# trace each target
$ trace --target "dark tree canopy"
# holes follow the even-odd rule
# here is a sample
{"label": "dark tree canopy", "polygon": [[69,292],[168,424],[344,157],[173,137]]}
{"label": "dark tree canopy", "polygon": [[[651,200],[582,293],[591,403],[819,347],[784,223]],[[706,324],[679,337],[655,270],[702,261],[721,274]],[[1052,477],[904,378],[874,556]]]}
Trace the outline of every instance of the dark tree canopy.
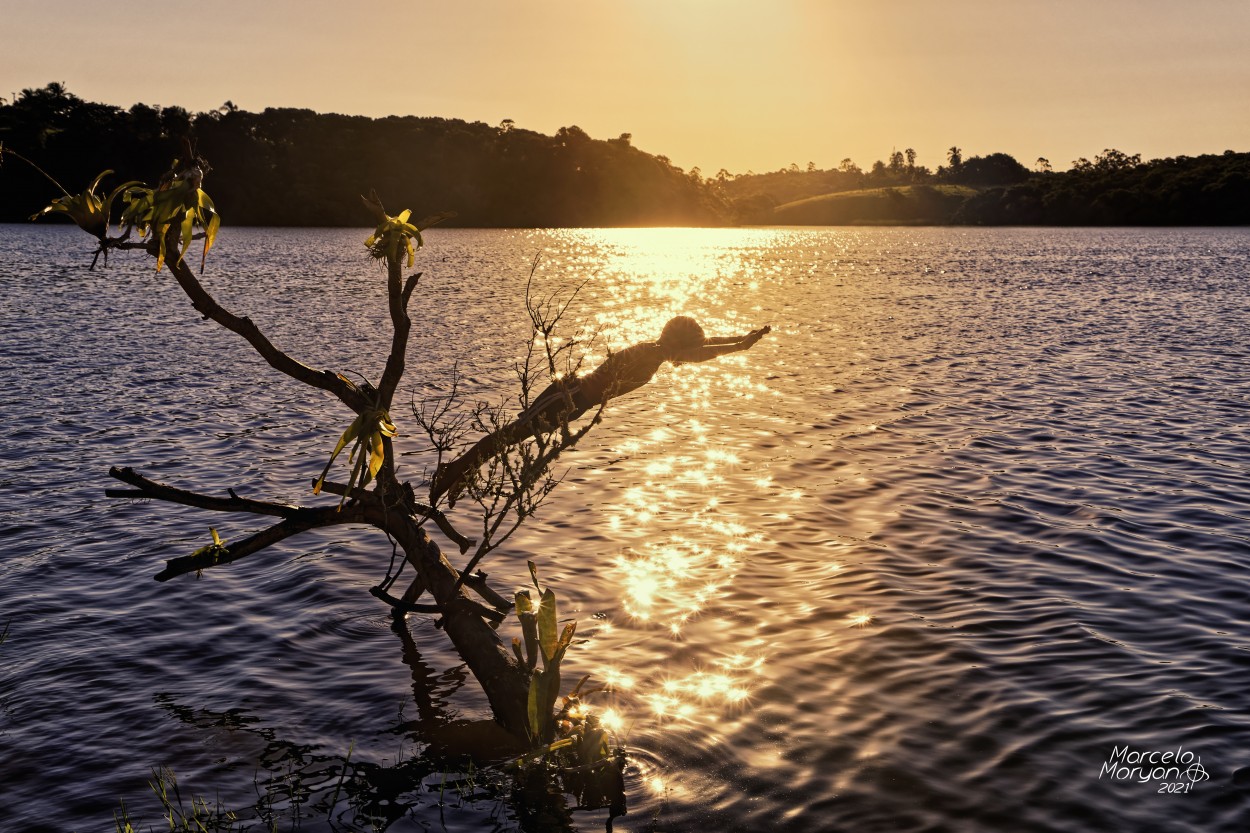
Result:
{"label": "dark tree canopy", "polygon": [[[128,109],[81,100],[59,83],[22,91],[12,103],[0,105],[0,143],[18,150],[73,190],[108,168],[120,179],[154,180],[163,170],[152,162],[177,156],[183,136],[191,136],[200,155],[213,160],[214,200],[235,225],[360,225],[356,194],[377,184],[386,203],[410,205],[417,217],[441,211],[455,211],[459,226],[536,227],[721,224],[729,220],[728,208],[712,189],[664,159],[634,148],[627,135],[607,141],[593,139],[577,126],[562,127],[554,137],[515,127],[509,119],[497,126],[451,119],[411,116],[374,119],[279,107],[252,114],[227,101],[220,109],[195,115],[180,107],[137,104]],[[22,221],[48,201],[48,183],[33,172],[12,165],[0,190],[0,221]]]}
{"label": "dark tree canopy", "polygon": [[[414,115],[376,119],[283,108],[248,113],[227,100],[219,109],[195,115],[180,107],[137,104],[127,109],[82,100],[56,82],[42,88],[23,90],[12,103],[0,103],[0,143],[25,155],[74,191],[107,167],[116,173],[102,188],[127,180],[154,181],[163,169],[152,161],[177,156],[183,136],[191,136],[201,154],[213,160],[214,199],[225,215],[241,225],[360,225],[354,195],[376,184],[385,203],[411,206],[417,216],[454,210],[453,225],[495,227],[770,224],[775,223],[918,223],[1085,225],[1229,225],[1250,223],[1250,153],[1232,153],[1150,160],[1115,149],[1074,161],[1069,171],[1056,171],[1042,158],[1033,173],[1006,152],[971,157],[952,145],[936,172],[921,164],[913,148],[896,149],[865,169],[847,157],[829,171],[795,163],[773,172],[735,175],[723,169],[711,178],[675,167],[666,157],[637,150],[629,133],[604,141],[571,124],[548,136],[520,128],[509,118],[496,125]],[[0,221],[21,222],[47,202],[50,184],[30,168],[11,164],[0,179]],[[796,202],[857,192],[853,200],[829,202],[830,211],[795,210]]]}

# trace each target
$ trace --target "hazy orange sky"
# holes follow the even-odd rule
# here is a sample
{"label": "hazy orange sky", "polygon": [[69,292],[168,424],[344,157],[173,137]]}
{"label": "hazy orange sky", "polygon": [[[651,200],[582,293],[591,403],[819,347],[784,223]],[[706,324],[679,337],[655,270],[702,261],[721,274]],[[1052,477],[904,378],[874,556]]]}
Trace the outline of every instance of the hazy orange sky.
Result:
{"label": "hazy orange sky", "polygon": [[1250,3],[1245,0],[895,0],[769,0],[760,3],[725,0],[442,0],[434,2],[291,0],[167,0],[159,3],[4,0],[0,24],[0,96],[59,80],[80,97],[126,106],[139,101],[208,111],[228,100],[247,110],[281,106],[375,116],[410,113],[497,123],[509,117],[520,127],[547,133],[575,123],[597,139],[632,132],[635,146],[706,173],[774,170],[794,162],[831,168],[848,156],[864,167],[910,146],[930,168],[945,162],[945,149],[958,144],[967,156],[1003,150],[1029,166],[1042,155],[1060,169],[1111,146],[1148,158],[1250,149]]}

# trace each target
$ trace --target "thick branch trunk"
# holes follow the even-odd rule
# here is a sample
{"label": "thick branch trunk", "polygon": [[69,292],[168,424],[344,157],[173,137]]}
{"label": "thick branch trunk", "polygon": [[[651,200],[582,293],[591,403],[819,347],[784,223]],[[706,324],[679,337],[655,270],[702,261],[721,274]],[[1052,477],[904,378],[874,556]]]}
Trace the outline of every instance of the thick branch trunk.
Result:
{"label": "thick branch trunk", "polygon": [[402,282],[402,272],[399,260],[388,260],[388,305],[393,328],[392,346],[378,388],[379,400],[382,407],[389,410],[396,389],[404,373],[407,347],[411,324],[406,310]]}
{"label": "thick branch trunk", "polygon": [[383,515],[369,519],[392,534],[419,573],[423,584],[443,612],[442,627],[486,694],[497,721],[518,738],[525,739],[528,735],[528,697],[529,675],[505,646],[497,633],[482,617],[479,604],[468,598],[457,585],[458,573],[442,554],[436,543],[409,517],[392,514]]}

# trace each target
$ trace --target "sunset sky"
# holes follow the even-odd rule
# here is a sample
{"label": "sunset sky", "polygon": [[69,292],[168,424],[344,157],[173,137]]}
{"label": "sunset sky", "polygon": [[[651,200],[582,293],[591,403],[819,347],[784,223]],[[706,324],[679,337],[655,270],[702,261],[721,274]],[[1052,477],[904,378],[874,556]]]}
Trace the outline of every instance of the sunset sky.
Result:
{"label": "sunset sky", "polygon": [[282,106],[364,115],[434,115],[496,124],[506,118],[545,134],[575,123],[597,139],[632,133],[635,146],[708,173],[776,170],[793,162],[827,168],[848,156],[864,167],[910,146],[930,168],[945,162],[945,149],[958,144],[967,156],[1003,150],[1029,166],[1042,155],[1060,169],[1111,146],[1149,158],[1250,149],[1250,4],[1242,0],[974,0],[871,2],[867,0],[615,0],[460,0],[436,3],[383,0],[239,0],[93,3],[4,0],[0,29],[0,96],[60,80],[77,96],[127,107],[137,101],[208,111],[229,100],[245,110]]}

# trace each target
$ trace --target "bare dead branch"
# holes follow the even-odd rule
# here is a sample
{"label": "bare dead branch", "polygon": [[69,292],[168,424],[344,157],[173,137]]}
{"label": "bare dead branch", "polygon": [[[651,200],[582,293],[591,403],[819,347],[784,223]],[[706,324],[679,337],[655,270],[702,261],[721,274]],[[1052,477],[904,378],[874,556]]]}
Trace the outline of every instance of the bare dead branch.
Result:
{"label": "bare dead branch", "polygon": [[157,581],[164,582],[182,575],[235,562],[293,536],[312,529],[350,523],[361,523],[364,519],[364,512],[350,508],[340,511],[335,507],[311,511],[309,515],[288,519],[235,543],[226,545],[222,548],[167,560],[165,569],[155,576]]}
{"label": "bare dead branch", "polygon": [[320,511],[292,505],[240,498],[231,489],[229,498],[214,497],[170,486],[150,479],[139,474],[129,467],[112,467],[109,473],[111,477],[135,487],[135,490],[108,489],[105,494],[110,497],[155,499],[212,511],[245,513],[296,519]]}
{"label": "bare dead branch", "polygon": [[[503,405],[492,408],[480,404],[472,411],[472,427],[500,440],[498,446],[484,461],[484,470],[469,471],[466,490],[481,510],[482,533],[479,544],[463,570],[456,586],[461,586],[487,554],[503,545],[528,517],[532,516],[561,481],[550,473],[552,465],[562,452],[572,447],[600,420],[605,406],[601,404],[589,420],[574,431],[565,417],[555,426],[531,425],[520,420],[509,422]],[[527,310],[532,326],[523,364],[515,365],[521,390],[519,399],[524,410],[531,402],[533,389],[543,376],[554,375],[561,364],[574,376],[581,365],[587,344],[584,327],[577,327],[572,337],[557,343],[555,332],[586,282],[582,282],[565,298],[554,292],[540,299],[534,295],[533,280],[539,261],[536,257],[526,287]],[[570,391],[565,390],[569,414],[576,410]],[[543,354],[545,374],[535,360],[536,350]],[[591,343],[598,335],[597,331],[590,336]]]}
{"label": "bare dead branch", "polygon": [[415,273],[407,279],[401,292],[401,302],[406,311],[412,294],[417,287],[420,279],[423,273]]}
{"label": "bare dead branch", "polygon": [[515,604],[493,589],[486,583],[487,575],[480,572],[470,574],[462,573],[461,583],[475,592],[496,609],[505,613],[512,609]]}
{"label": "bare dead branch", "polygon": [[389,410],[396,389],[405,371],[407,346],[411,325],[404,298],[401,264],[397,255],[388,254],[387,259],[388,280],[387,285],[388,304],[393,330],[392,343],[383,374],[378,386],[378,397],[379,407]]}
{"label": "bare dead branch", "polygon": [[[416,516],[417,522],[422,522],[427,519],[433,520],[438,528],[464,552],[475,543],[474,539],[465,537],[454,528],[443,512],[427,505],[416,502],[414,498],[404,508],[410,513]],[[327,480],[322,482],[322,491],[343,497],[359,500],[364,499],[372,493],[364,489],[357,488],[348,493],[347,485]]]}

